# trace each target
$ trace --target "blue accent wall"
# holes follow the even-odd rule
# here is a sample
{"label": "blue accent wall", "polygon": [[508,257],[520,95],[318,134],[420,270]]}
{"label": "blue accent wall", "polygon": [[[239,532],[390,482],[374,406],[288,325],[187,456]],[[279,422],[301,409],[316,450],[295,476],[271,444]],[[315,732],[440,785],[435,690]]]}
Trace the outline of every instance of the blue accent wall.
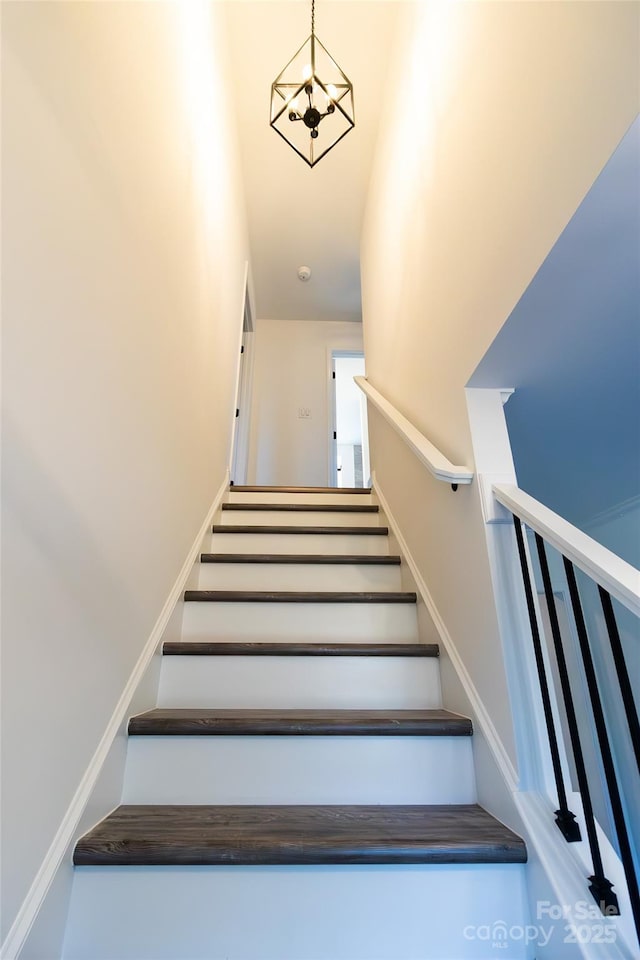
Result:
{"label": "blue accent wall", "polygon": [[469,381],[473,387],[516,387],[505,409],[519,486],[636,566],[640,566],[640,119],[634,123],[570,221]]}

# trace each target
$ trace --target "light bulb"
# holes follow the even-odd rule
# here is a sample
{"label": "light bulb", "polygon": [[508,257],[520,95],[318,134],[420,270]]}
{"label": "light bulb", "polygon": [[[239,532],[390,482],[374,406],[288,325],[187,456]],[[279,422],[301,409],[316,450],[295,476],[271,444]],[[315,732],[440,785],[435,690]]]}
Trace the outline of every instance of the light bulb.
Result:
{"label": "light bulb", "polygon": [[337,89],[334,84],[328,84],[327,87],[328,94],[332,101],[336,101],[338,96]]}
{"label": "light bulb", "polygon": [[305,81],[310,79],[312,75],[312,68],[310,64],[306,64],[302,71],[302,77]]}
{"label": "light bulb", "polygon": [[298,101],[297,96],[290,101],[289,106],[290,110],[297,112],[298,108]]}

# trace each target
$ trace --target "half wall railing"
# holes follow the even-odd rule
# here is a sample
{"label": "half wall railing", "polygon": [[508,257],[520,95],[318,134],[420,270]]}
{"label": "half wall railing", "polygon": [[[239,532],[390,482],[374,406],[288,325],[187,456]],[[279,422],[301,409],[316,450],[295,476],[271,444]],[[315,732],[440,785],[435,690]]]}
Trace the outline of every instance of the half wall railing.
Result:
{"label": "half wall railing", "polygon": [[[521,571],[523,596],[514,599],[526,603],[538,686],[544,714],[545,744],[553,773],[556,825],[569,844],[583,839],[578,814],[571,809],[571,797],[578,796],[592,868],[588,880],[588,888],[605,917],[620,913],[620,902],[606,869],[602,844],[610,844],[622,864],[636,931],[640,940],[640,894],[638,884],[640,837],[640,727],[638,716],[640,645],[640,572],[514,484],[492,484],[490,493],[511,517]],[[357,385],[435,479],[452,484],[471,484],[475,475],[469,468],[453,464],[363,377],[355,377]]]}
{"label": "half wall railing", "polygon": [[[636,928],[640,938],[640,898],[638,886],[638,798],[640,791],[640,728],[637,702],[628,663],[637,662],[640,640],[640,572],[514,485],[493,485],[493,496],[512,513],[549,747],[557,795],[556,823],[568,843],[582,840],[580,828],[570,808],[558,744],[561,734],[552,706],[552,692],[560,703],[581,802],[592,865],[589,888],[605,917],[619,913],[619,900],[605,871],[598,825],[609,835],[622,863]],[[552,639],[548,649],[544,646],[545,622]],[[537,594],[545,606],[546,618],[540,617]],[[611,817],[611,832],[606,829],[607,817]],[[596,806],[603,812],[596,818]]]}

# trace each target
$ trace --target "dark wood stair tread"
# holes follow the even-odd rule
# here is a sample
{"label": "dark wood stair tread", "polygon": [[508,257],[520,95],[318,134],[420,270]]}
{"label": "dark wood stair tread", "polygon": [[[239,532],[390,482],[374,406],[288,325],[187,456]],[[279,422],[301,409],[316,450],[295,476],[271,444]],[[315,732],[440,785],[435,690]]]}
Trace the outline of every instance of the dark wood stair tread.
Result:
{"label": "dark wood stair tread", "polygon": [[77,842],[74,854],[75,865],[211,865],[359,863],[525,863],[526,849],[523,840],[477,805],[393,806],[299,806],[123,805],[119,807]]}
{"label": "dark wood stair tread", "polygon": [[196,656],[246,656],[336,656],[359,657],[363,656],[404,657],[439,657],[439,649],[438,644],[412,643],[319,642],[315,643],[297,642],[211,641],[165,641],[163,645],[163,655]]}
{"label": "dark wood stair tread", "polygon": [[315,554],[250,554],[228,553],[202,553],[200,559],[204,563],[238,563],[261,564],[310,564],[329,565],[333,564],[342,565],[401,565],[401,556],[367,555]]}
{"label": "dark wood stair tread", "polygon": [[232,485],[229,489],[231,493],[237,492],[246,493],[285,493],[304,494],[309,493],[346,494],[371,494],[371,488],[362,488],[314,487],[284,486],[252,486],[242,485],[240,486]]}
{"label": "dark wood stair tread", "polygon": [[162,736],[219,736],[224,735],[321,736],[472,736],[472,725],[470,719],[439,709],[409,710],[292,709],[156,708],[131,718],[128,727],[129,735]]}
{"label": "dark wood stair tread", "polygon": [[222,511],[284,512],[353,513],[379,513],[378,505],[324,504],[316,504],[262,503],[242,503],[234,502],[222,504]]}
{"label": "dark wood stair tread", "polygon": [[371,592],[321,591],[252,591],[230,590],[186,590],[184,596],[186,602],[231,602],[304,603],[417,603],[417,596],[415,592],[389,592],[385,591]]}
{"label": "dark wood stair tread", "polygon": [[388,528],[381,526],[329,526],[273,525],[269,524],[259,525],[227,525],[215,524],[212,529],[214,533],[251,534],[294,534],[339,535],[388,536]]}

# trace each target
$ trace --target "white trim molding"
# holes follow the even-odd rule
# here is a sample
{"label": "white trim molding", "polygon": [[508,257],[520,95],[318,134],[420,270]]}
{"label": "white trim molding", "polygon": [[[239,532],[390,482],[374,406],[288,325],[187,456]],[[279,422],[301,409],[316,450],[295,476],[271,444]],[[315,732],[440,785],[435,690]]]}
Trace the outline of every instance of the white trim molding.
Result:
{"label": "white trim molding", "polygon": [[211,527],[215,515],[229,487],[229,472],[225,472],[224,480],[218,491],[152,630],[126,684],[100,741],[90,761],[52,842],[0,950],[1,960],[16,960],[24,945],[67,850],[74,837],[113,743],[128,715],[129,708],[136,691],[160,644],[174,610],[183,595],[188,578],[198,558],[204,538]]}
{"label": "white trim molding", "polygon": [[[255,330],[255,315],[250,263],[247,259],[244,270],[242,307],[238,332],[234,398],[231,431],[229,441],[229,477],[236,483],[246,483],[249,456],[252,403],[254,349],[250,339],[246,338],[245,334],[253,335]],[[245,319],[248,314],[250,322],[250,329],[245,330]],[[239,419],[234,415],[237,408],[242,412]],[[246,340],[246,351],[242,352]]]}
{"label": "white trim molding", "polygon": [[419,593],[426,607],[449,658],[469,701],[470,705],[498,767],[509,790],[513,793],[518,789],[519,776],[472,679],[440,614],[389,505],[380,488],[374,471],[372,480],[374,492],[380,503],[392,532],[397,542],[404,561],[406,561]]}
{"label": "white trim molding", "polygon": [[637,616],[640,616],[640,571],[567,521],[513,484],[497,484],[493,486],[493,494],[499,502],[517,516],[574,564]]}
{"label": "white trim molding", "polygon": [[608,508],[593,516],[582,518],[582,523],[585,528],[589,530],[594,529],[625,517],[630,513],[640,509],[640,495],[635,495]]}
{"label": "white trim molding", "polygon": [[471,484],[474,474],[467,467],[453,464],[413,425],[363,377],[358,376],[353,379],[369,400],[391,426],[402,438],[419,460],[437,480],[453,484]]}

